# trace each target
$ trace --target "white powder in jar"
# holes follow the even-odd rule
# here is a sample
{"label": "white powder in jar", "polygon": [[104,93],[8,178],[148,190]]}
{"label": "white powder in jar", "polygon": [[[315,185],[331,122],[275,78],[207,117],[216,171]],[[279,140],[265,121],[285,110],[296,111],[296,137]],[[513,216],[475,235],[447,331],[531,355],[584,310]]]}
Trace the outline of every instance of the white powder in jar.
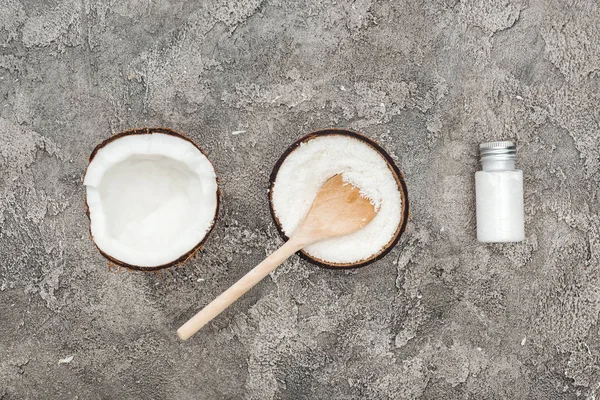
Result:
{"label": "white powder in jar", "polygon": [[382,252],[388,243],[393,239],[401,221],[402,209],[402,200],[397,182],[384,157],[370,145],[356,138],[344,135],[322,135],[314,138],[300,145],[289,154],[280,166],[273,187],[272,200],[273,208],[285,234],[290,237],[307,214],[320,188],[328,179],[337,174],[342,174],[344,180],[358,187],[362,195],[370,199],[378,211],[372,222],[362,229],[352,234],[326,240],[306,247],[305,252],[316,258],[330,263],[343,264],[358,263]]}

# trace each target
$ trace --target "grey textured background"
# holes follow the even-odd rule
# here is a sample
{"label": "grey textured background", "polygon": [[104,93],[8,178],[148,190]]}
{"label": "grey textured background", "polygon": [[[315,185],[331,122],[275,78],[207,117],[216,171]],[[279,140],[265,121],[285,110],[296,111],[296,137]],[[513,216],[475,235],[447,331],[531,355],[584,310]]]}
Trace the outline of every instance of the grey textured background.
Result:
{"label": "grey textured background", "polygon": [[[0,0],[0,399],[594,399],[600,392],[600,279],[600,152],[600,4],[593,0],[396,1],[240,0],[190,1]],[[406,234],[391,254],[373,266],[350,272],[324,270],[293,258],[187,343],[176,339],[175,328],[280,244],[268,211],[266,188],[271,167],[287,145],[308,131],[329,126],[354,128],[380,142],[396,159],[407,180],[413,213]],[[81,180],[91,149],[114,132],[141,126],[166,126],[188,134],[207,151],[221,180],[224,194],[220,221],[199,258],[159,275],[110,271],[89,239]],[[476,146],[481,140],[514,137],[521,143],[519,161],[525,175],[526,241],[520,244],[484,245],[475,242],[473,174],[478,167]],[[67,355],[75,358],[68,364],[57,363]]]}

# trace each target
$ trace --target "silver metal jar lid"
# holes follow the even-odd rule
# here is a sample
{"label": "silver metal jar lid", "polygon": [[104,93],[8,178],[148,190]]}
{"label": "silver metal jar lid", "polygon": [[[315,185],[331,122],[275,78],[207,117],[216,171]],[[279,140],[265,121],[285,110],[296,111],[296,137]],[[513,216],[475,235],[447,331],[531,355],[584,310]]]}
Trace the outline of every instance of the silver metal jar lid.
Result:
{"label": "silver metal jar lid", "polygon": [[502,141],[484,142],[479,145],[480,153],[480,160],[515,160],[517,151],[516,142],[511,140]]}

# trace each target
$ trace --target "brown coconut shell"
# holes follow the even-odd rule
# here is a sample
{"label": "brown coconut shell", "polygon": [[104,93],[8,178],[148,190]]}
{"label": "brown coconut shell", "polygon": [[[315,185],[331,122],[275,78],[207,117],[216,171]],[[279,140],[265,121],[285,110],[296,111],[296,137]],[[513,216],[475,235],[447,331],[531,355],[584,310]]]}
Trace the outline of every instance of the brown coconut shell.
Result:
{"label": "brown coconut shell", "polygon": [[364,267],[382,258],[386,255],[395,247],[406,228],[409,216],[409,204],[407,187],[403,175],[398,168],[392,158],[378,143],[367,137],[357,132],[343,129],[333,128],[329,128],[310,133],[302,137],[288,147],[278,160],[275,165],[269,179],[269,204],[271,215],[281,238],[286,241],[290,239],[285,233],[279,220],[275,212],[272,199],[273,190],[277,175],[282,164],[291,153],[302,144],[318,137],[331,135],[348,136],[359,140],[367,144],[380,154],[385,160],[397,183],[401,195],[402,205],[402,212],[401,219],[394,235],[390,241],[384,246],[383,250],[367,259],[352,263],[334,263],[326,261],[310,255],[302,249],[297,254],[302,258],[314,264],[324,268],[335,269],[348,269]]}
{"label": "brown coconut shell", "polygon": [[[87,216],[90,221],[90,237],[98,250],[107,260],[115,266],[129,269],[147,272],[155,272],[180,265],[196,255],[198,251],[202,250],[205,243],[216,224],[219,216],[220,204],[222,195],[218,178],[217,179],[217,201],[215,213],[212,223],[202,240],[193,248],[172,262],[163,265],[152,267],[139,266],[126,263],[112,257],[101,250],[97,245],[93,238],[91,231],[91,222],[89,208],[87,201],[87,195],[85,203]],[[103,141],[95,147],[90,156],[88,166],[97,154],[97,152],[108,144],[123,137],[131,135],[140,135],[158,133],[174,136],[185,140],[189,142],[208,158],[202,148],[195,143],[189,138],[183,134],[167,128],[157,127],[151,128],[137,128],[118,133]],[[87,166],[85,172],[87,174]]]}

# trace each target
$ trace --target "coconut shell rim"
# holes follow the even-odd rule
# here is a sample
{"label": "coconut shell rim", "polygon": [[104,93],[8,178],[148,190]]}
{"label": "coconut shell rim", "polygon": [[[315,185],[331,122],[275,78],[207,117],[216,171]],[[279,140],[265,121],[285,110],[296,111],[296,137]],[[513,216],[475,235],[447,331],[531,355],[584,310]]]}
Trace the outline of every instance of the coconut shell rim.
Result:
{"label": "coconut shell rim", "polygon": [[[99,248],[91,232],[91,221],[88,202],[87,204],[87,190],[85,197],[85,204],[86,214],[90,222],[88,228],[90,233],[90,237],[95,246],[103,257],[116,266],[138,271],[149,272],[154,272],[174,267],[182,264],[198,252],[202,250],[204,245],[217,223],[221,206],[221,201],[222,193],[218,177],[216,177],[217,188],[216,195],[216,207],[212,222],[201,241],[190,250],[175,260],[165,264],[151,267],[139,266],[123,262],[109,255]],[[183,139],[189,142],[201,152],[205,156],[216,172],[214,165],[203,149],[187,136],[181,133],[165,127],[147,127],[145,128],[136,128],[117,133],[104,140],[95,147],[89,157],[88,161],[88,165],[83,176],[87,175],[87,170],[90,164],[100,150],[110,143],[126,136],[159,133],[168,135]]]}
{"label": "coconut shell rim", "polygon": [[313,264],[325,269],[344,270],[361,268],[371,264],[385,257],[398,243],[403,233],[405,232],[409,217],[409,203],[407,186],[404,178],[404,174],[399,170],[392,157],[376,142],[372,139],[358,132],[346,129],[338,128],[327,128],[320,130],[316,130],[301,137],[289,146],[279,158],[275,164],[269,178],[268,196],[270,213],[280,237],[285,241],[289,240],[283,229],[274,209],[272,198],[275,181],[280,168],[287,157],[303,143],[322,136],[338,135],[351,137],[361,141],[372,147],[376,151],[385,159],[386,163],[391,170],[398,185],[402,200],[402,209],[401,220],[393,237],[385,246],[381,252],[375,254],[367,259],[352,263],[334,263],[326,261],[310,255],[302,249],[296,253],[301,258]]}

